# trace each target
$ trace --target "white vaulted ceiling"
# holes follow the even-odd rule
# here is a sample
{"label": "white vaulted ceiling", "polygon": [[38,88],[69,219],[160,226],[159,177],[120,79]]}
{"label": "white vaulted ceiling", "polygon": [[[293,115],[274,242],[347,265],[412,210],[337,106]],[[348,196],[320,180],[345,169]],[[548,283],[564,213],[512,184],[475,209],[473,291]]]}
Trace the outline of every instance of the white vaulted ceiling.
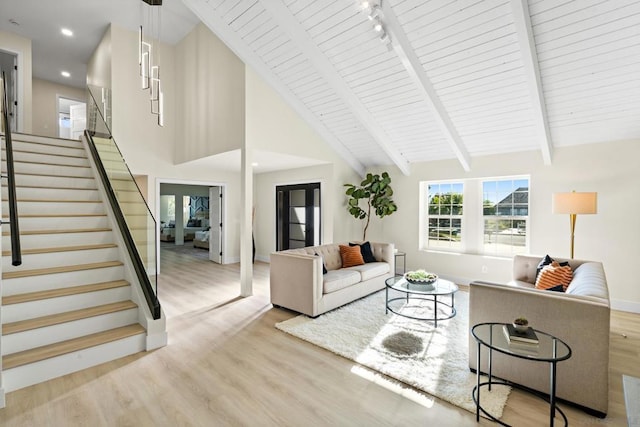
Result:
{"label": "white vaulted ceiling", "polygon": [[[368,167],[394,164],[407,175],[415,162],[456,158],[465,169],[473,168],[474,156],[536,149],[544,163],[552,163],[554,147],[623,140],[640,140],[640,0],[381,0],[368,1],[382,6],[382,20],[391,43],[381,42],[359,0],[164,0],[162,32],[167,43],[176,44],[200,19],[275,90],[360,174]],[[18,33],[33,40],[35,77],[61,82],[60,69],[64,66],[80,75],[109,22],[133,29],[140,23],[141,0],[99,0],[43,2],[39,0],[0,0],[0,30]],[[58,25],[68,25],[78,32],[75,44],[60,37]],[[10,23],[11,19],[21,22],[20,27]],[[79,76],[77,86],[85,85]]]}
{"label": "white vaulted ceiling", "polygon": [[359,0],[183,0],[186,5],[243,60],[259,72],[331,144],[357,169],[394,163],[407,175],[413,162],[455,158],[467,169],[475,156],[537,149],[546,163],[552,162],[553,147],[640,138],[640,2],[633,0],[399,0],[369,1],[381,5],[383,25],[392,42],[381,42]]}

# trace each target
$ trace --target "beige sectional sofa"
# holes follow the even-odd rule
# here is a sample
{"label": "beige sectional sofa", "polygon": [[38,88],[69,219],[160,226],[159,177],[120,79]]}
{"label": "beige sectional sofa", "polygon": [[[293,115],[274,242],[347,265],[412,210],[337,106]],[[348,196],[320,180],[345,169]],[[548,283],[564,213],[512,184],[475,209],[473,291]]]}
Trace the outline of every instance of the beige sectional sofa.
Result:
{"label": "beige sectional sofa", "polygon": [[[572,358],[557,364],[557,397],[577,405],[588,412],[601,417],[605,417],[608,409],[608,390],[610,305],[606,277],[601,263],[581,260],[555,259],[560,262],[568,261],[573,271],[573,278],[565,293],[534,289],[536,269],[542,257],[518,255],[513,260],[513,280],[507,284],[497,284],[474,282],[470,284],[469,326],[485,322],[510,322],[517,317],[525,316],[532,327],[560,338],[572,348]],[[550,376],[548,363],[534,362],[493,352],[493,375],[544,393],[549,393]],[[472,370],[476,370],[476,342],[469,333],[469,365]],[[488,372],[487,357],[482,357],[482,372]]]}
{"label": "beige sectional sofa", "polygon": [[[270,280],[271,302],[274,306],[282,307],[314,317],[384,288],[386,279],[394,275],[395,267],[394,244],[371,242],[372,253],[377,261],[354,267],[343,268],[338,243],[275,252],[270,255]],[[328,272],[323,275],[323,261]]]}

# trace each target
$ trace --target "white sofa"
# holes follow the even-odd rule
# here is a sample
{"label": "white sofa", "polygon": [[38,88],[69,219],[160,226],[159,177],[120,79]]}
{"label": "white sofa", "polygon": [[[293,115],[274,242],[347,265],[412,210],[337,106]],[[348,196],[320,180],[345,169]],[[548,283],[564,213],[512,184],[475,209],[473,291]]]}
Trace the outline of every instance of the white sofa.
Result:
{"label": "white sofa", "polygon": [[[609,364],[610,306],[607,283],[602,263],[581,260],[554,258],[560,262],[568,261],[573,271],[573,279],[564,293],[535,289],[536,270],[542,256],[516,255],[513,261],[513,280],[506,284],[475,282],[470,283],[469,327],[482,322],[499,322],[508,323],[520,316],[526,317],[532,327],[560,338],[572,348],[572,358],[557,364],[557,397],[580,407],[593,415],[605,417],[608,409],[609,378],[608,374]],[[548,393],[550,378],[548,364],[509,357],[494,351],[492,369],[493,375],[544,393]],[[469,365],[472,370],[476,370],[476,342],[469,333]],[[487,360],[484,356],[482,370],[488,373]]]}
{"label": "white sofa", "polygon": [[[314,317],[384,288],[386,279],[394,275],[395,268],[394,245],[389,243],[379,243],[371,242],[372,253],[377,261],[354,267],[343,268],[338,243],[275,252],[270,255],[270,279],[271,303],[275,306],[283,307],[309,316]],[[323,260],[328,272],[323,275]]]}

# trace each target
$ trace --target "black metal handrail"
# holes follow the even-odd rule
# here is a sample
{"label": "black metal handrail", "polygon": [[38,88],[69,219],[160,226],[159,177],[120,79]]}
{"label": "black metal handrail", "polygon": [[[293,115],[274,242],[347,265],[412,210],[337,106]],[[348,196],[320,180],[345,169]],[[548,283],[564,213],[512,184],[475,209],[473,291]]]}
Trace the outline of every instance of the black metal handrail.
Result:
{"label": "black metal handrail", "polygon": [[6,150],[6,157],[7,173],[6,177],[8,181],[8,198],[10,233],[12,260],[12,266],[18,266],[22,264],[20,239],[17,206],[14,165],[12,145],[11,126],[9,121],[8,106],[9,106],[5,75],[4,70],[2,73],[3,90],[2,105],[2,111],[4,126],[4,131]]}
{"label": "black metal handrail", "polygon": [[119,203],[92,137],[92,133],[88,130],[85,130],[85,136],[100,177],[104,185],[108,200],[113,210],[114,215],[124,241],[125,245],[133,263],[133,267],[140,282],[141,287],[152,315],[155,320],[161,318],[161,307],[157,295],[157,286],[155,292],[147,274],[145,267],[127,224]]}

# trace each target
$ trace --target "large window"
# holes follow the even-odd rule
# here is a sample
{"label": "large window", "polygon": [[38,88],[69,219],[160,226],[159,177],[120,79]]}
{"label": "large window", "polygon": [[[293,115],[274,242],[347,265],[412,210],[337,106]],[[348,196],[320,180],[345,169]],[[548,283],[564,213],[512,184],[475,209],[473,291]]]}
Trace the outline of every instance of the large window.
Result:
{"label": "large window", "polygon": [[517,179],[491,180],[482,182],[483,202],[483,250],[484,254],[505,255],[511,255],[526,252],[529,208],[529,179]]}
{"label": "large window", "polygon": [[428,185],[428,248],[444,248],[461,250],[462,228],[463,202],[463,183],[455,182],[457,183],[433,183]]}
{"label": "large window", "polygon": [[440,250],[499,256],[510,256],[528,251],[529,197],[529,178],[525,176],[485,179],[469,179],[454,181],[435,181],[422,183],[420,196],[422,209],[420,231],[420,244],[422,249]]}

